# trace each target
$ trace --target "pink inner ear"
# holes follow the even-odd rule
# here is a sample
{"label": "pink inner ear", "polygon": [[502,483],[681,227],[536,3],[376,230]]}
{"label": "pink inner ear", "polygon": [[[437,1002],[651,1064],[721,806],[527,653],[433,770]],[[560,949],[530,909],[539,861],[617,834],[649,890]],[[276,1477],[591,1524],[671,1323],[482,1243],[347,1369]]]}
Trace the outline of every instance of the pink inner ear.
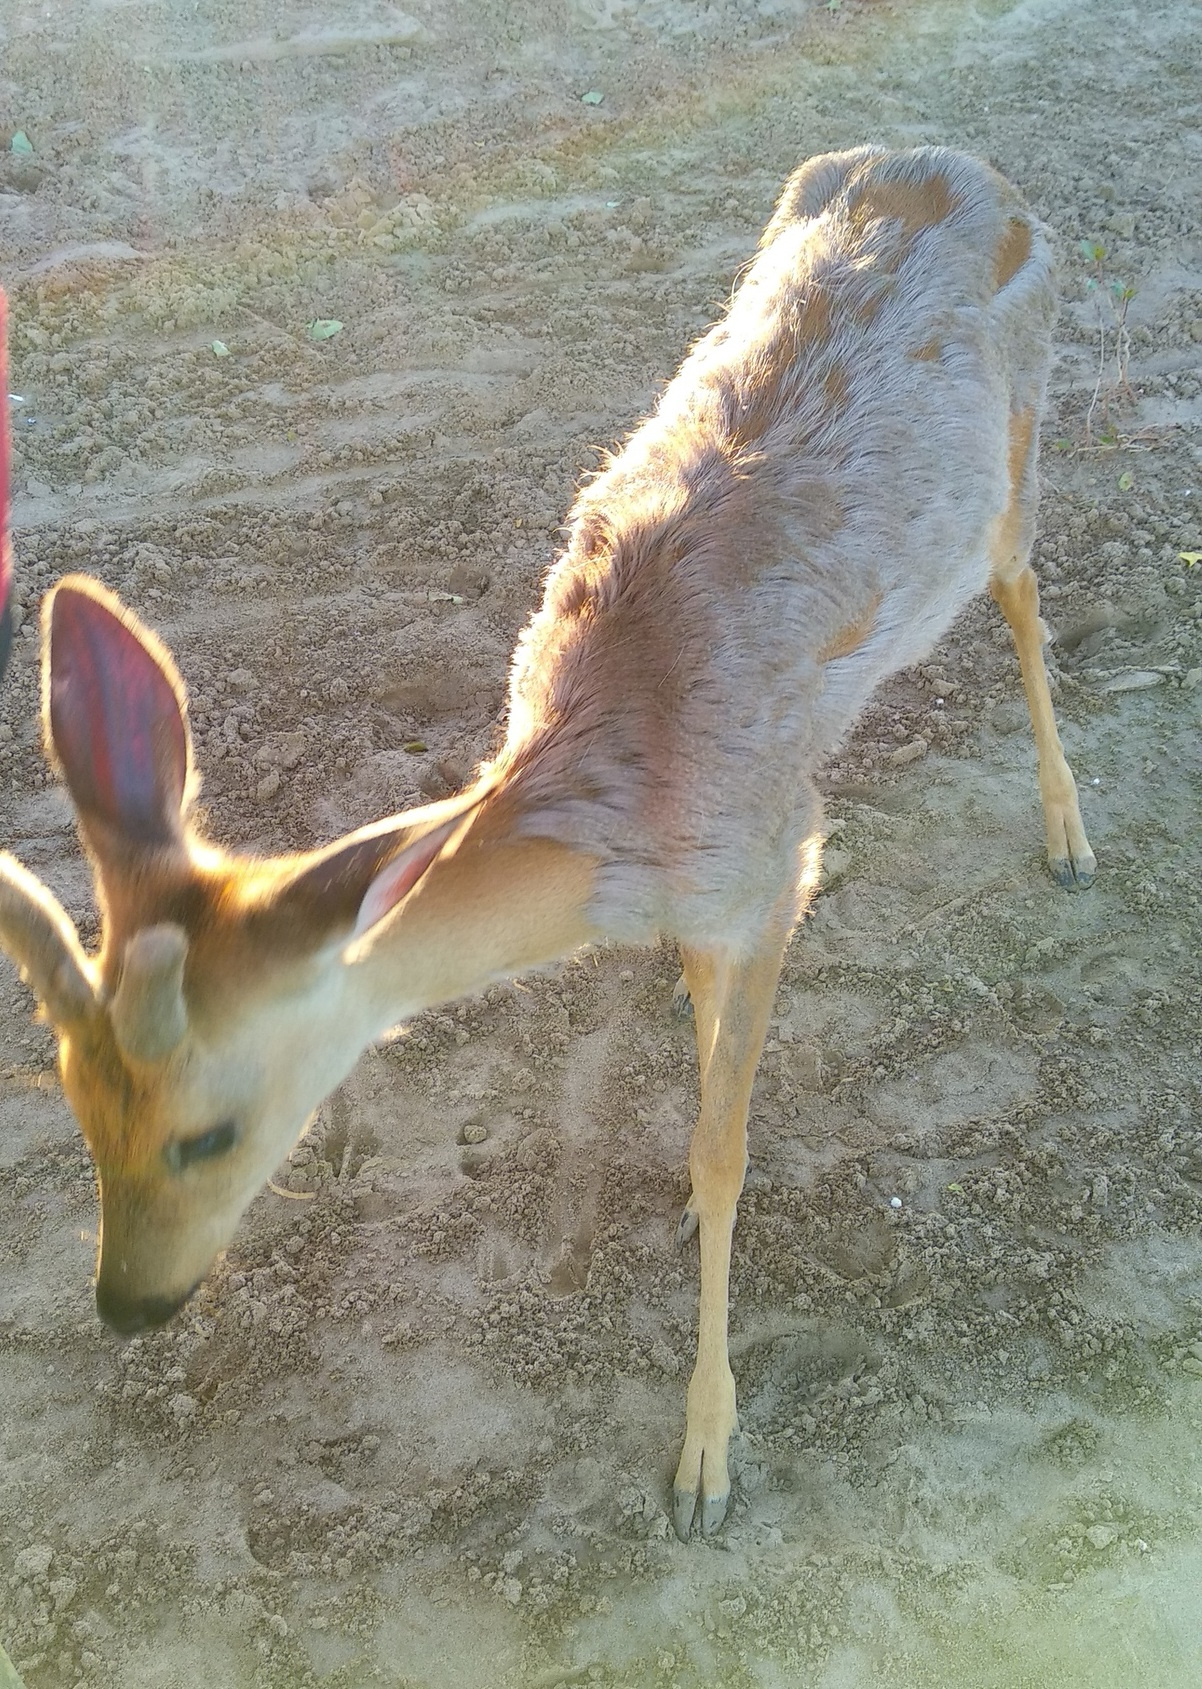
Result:
{"label": "pink inner ear", "polygon": [[409,893],[430,867],[458,824],[457,820],[436,828],[389,862],[371,882],[361,903],[351,938],[360,938],[373,927]]}
{"label": "pink inner ear", "polygon": [[163,843],[178,838],[189,763],[187,731],[175,682],[137,630],[98,597],[85,590],[64,585],[53,596],[48,684],[51,737],[74,801],[82,813],[100,818],[135,843]]}

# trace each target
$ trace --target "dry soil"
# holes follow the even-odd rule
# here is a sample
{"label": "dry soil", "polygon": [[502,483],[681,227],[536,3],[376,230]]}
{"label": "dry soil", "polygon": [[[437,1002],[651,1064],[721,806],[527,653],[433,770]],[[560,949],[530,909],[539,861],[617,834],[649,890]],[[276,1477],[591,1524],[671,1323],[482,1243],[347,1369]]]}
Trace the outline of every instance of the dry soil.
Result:
{"label": "dry soil", "polygon": [[697,1259],[673,1246],[696,1090],[690,1028],[670,1015],[674,955],[600,948],[553,972],[428,1015],[366,1058],[250,1213],[223,1265],[170,1329],[119,1345],[93,1313],[94,1181],[24,989],[6,964],[0,989],[0,1635],[31,1689],[528,1689],[563,1684],[750,1689],[1189,1689],[1202,1679],[1202,1039],[1199,1028],[1202,571],[1202,421],[1202,12],[1189,0],[982,0],[976,4],[782,0],[352,0],[326,7],[273,0],[0,0],[0,277],[12,295],[17,575],[26,620],[0,708],[1,834],[94,933],[89,880],[36,728],[36,603],[62,571],[91,569],[166,635],[190,684],[209,823],[223,841],[269,850],[303,845],[455,786],[494,743],[507,661],[578,481],[638,418],[728,291],[788,171],[807,153],[873,140],[966,145],[1014,178],[1056,233],[1063,287],[1038,550],[1060,717],[1101,868],[1093,891],[1069,897],[1044,874],[1032,748],[1013,652],[992,606],[975,605],[927,663],[889,683],[825,778],[831,829],[824,890],[789,955],[752,1110],[753,1167],[736,1231],[731,1332],[742,1414],[731,1517],[719,1539],[681,1546],[665,1514],[692,1355]]}

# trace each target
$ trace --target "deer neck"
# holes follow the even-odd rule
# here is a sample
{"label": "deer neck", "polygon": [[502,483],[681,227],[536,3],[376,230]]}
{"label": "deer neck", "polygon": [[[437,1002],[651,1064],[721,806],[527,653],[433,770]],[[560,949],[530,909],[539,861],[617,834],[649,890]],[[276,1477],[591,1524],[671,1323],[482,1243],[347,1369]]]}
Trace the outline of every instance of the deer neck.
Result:
{"label": "deer neck", "polygon": [[588,914],[598,859],[545,837],[525,837],[497,823],[487,804],[448,855],[438,861],[404,903],[347,953],[350,985],[373,1028],[372,1036],[421,1009],[468,995],[495,979],[513,976],[563,957],[599,935]]}

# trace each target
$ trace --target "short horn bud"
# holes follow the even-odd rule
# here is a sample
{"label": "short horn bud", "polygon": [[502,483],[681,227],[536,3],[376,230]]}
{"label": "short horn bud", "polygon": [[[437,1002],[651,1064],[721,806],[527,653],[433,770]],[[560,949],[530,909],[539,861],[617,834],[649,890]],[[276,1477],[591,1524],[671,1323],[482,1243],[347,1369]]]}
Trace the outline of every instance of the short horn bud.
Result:
{"label": "short horn bud", "polygon": [[164,1060],[181,1043],[187,1028],[187,1014],[183,988],[183,976],[188,946],[187,936],[179,926],[165,923],[141,930],[126,944],[121,977],[110,1004],[110,1018],[116,1042],[124,1055],[134,1060],[150,1063]]}

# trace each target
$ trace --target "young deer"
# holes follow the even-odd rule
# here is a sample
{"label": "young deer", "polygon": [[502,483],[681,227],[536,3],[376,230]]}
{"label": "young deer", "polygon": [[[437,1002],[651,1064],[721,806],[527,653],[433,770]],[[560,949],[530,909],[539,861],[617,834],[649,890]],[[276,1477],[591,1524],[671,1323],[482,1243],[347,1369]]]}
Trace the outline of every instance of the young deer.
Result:
{"label": "young deer", "polygon": [[812,776],[883,676],[922,657],[971,595],[987,585],[1015,634],[1036,740],[1051,873],[1066,888],[1089,885],[1096,868],[1052,715],[1032,569],[1038,427],[1050,357],[1052,262],[1044,234],[1006,182],[976,160],[940,148],[901,153],[867,148],[810,160],[793,175],[726,315],[692,350],[655,411],[576,502],[568,545],[515,652],[504,748],[459,797],[380,821],[313,853],[267,860],[227,855],[205,841],[190,818],[195,786],[183,687],[167,650],[105,591],[80,576],[61,581],[44,608],[47,742],[72,794],[104,917],[100,950],[89,957],[54,896],[10,857],[0,876],[0,935],[57,1029],[63,1085],[97,1164],[103,1217],[96,1297],[102,1318],[123,1334],[165,1322],[200,1282],[250,1201],[366,1045],[400,1019],[608,936],[627,943],[675,935],[695,1013],[702,1093],[682,1236],[701,1231],[700,1333],[675,1492],[676,1530],[713,1532],[728,1506],[727,1444],[737,1418],[726,1336],[731,1234],[745,1170],[748,1103],[786,944],[816,881],[821,814]]}

